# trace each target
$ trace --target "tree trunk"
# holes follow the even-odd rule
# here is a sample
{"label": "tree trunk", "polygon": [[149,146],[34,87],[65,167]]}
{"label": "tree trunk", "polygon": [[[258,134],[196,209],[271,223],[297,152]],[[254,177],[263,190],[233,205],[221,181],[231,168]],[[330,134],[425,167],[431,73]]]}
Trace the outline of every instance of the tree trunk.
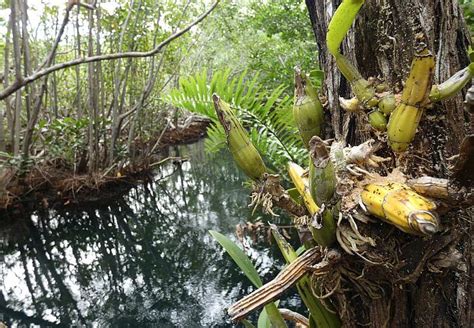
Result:
{"label": "tree trunk", "polygon": [[[89,121],[88,133],[89,159],[88,165],[89,173],[95,173],[98,168],[98,152],[96,140],[97,133],[96,129],[98,109],[97,79],[96,70],[96,63],[88,63],[88,99]],[[94,13],[91,11],[88,12],[88,56],[94,56],[94,39],[93,35],[94,25]]]}
{"label": "tree trunk", "polygon": [[[23,0],[19,1],[21,24],[22,45],[24,56],[24,75],[27,76],[32,73],[32,62],[30,53],[29,36],[27,25],[28,23],[28,6],[27,1]],[[32,85],[25,88],[25,96],[26,114],[27,120],[29,120],[31,111],[32,103],[32,94],[34,94]]]}
{"label": "tree trunk", "polygon": [[[380,230],[371,229],[371,235],[379,239],[377,246],[392,243],[397,264],[389,270],[377,268],[365,271],[365,278],[383,289],[382,297],[377,299],[367,295],[348,283],[344,286],[348,309],[338,309],[346,327],[367,324],[372,327],[471,327],[472,292],[470,285],[472,270],[472,211],[462,209],[458,211],[451,211],[441,216],[443,231],[430,239],[408,236],[397,231],[385,237]],[[341,50],[359,70],[365,78],[376,77],[383,79],[394,92],[400,92],[404,81],[407,77],[414,54],[415,34],[422,32],[427,36],[427,43],[436,58],[436,63],[433,83],[440,83],[468,64],[467,50],[469,37],[457,0],[434,1],[422,0],[367,0],[361,9],[353,26],[343,43]],[[466,135],[471,134],[468,115],[463,108],[464,90],[462,94],[433,106],[425,112],[412,145],[402,157],[394,155],[384,143],[382,154],[396,158],[391,166],[399,166],[406,175],[413,177],[424,175],[445,178],[449,176],[448,158],[458,153],[460,144]],[[326,137],[345,138],[348,144],[356,145],[370,138],[378,139],[367,127],[367,115],[356,115],[345,112],[339,105],[338,97],[350,98],[351,92],[349,84],[340,74],[332,57],[327,50],[325,38],[329,21],[341,0],[316,1],[306,0],[313,29],[318,44],[321,69],[325,72],[324,93],[328,100],[327,116],[331,123]],[[351,267],[360,267],[361,259],[352,259]],[[349,130],[343,128],[348,123]],[[441,259],[445,260],[441,266]]]}
{"label": "tree trunk", "polygon": [[[20,81],[22,79],[21,68],[21,49],[20,42],[21,42],[19,30],[19,10],[18,1],[14,0],[11,3],[12,28],[13,47],[14,55],[15,73],[15,77],[16,81]],[[14,121],[12,133],[12,137],[13,153],[15,156],[19,156],[20,142],[21,118],[22,102],[21,91],[17,91],[15,94],[15,102]]]}

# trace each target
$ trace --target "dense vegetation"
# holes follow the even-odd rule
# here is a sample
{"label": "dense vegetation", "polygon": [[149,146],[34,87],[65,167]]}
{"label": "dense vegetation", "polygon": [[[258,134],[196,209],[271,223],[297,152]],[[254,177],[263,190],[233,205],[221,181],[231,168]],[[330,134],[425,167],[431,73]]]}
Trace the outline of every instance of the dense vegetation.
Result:
{"label": "dense vegetation", "polygon": [[[171,113],[165,97],[169,89],[175,86],[179,77],[204,71],[210,75],[228,68],[231,77],[245,68],[249,77],[259,74],[257,82],[268,91],[279,85],[291,86],[292,68],[297,62],[315,66],[315,54],[307,17],[301,5],[290,0],[265,4],[250,1],[243,7],[237,2],[223,2],[209,18],[191,31],[170,43],[155,56],[141,59],[121,59],[78,65],[62,70],[58,70],[43,79],[39,79],[6,98],[2,115],[3,129],[0,135],[0,148],[6,157],[32,156],[40,160],[61,158],[68,167],[84,171],[80,163],[87,161],[87,170],[91,172],[105,168],[126,157],[133,159],[134,140],[147,141],[159,135]],[[8,1],[3,4],[1,59],[4,64],[3,83],[5,87],[14,84],[18,76],[29,76],[43,68],[82,57],[130,51],[149,51],[174,32],[186,26],[208,7],[205,2],[180,1],[165,3],[141,1],[98,2],[95,8],[68,5],[69,22],[63,20],[65,15],[65,2],[48,1],[45,5],[14,1],[11,5],[17,15],[7,16]],[[279,23],[287,13],[291,13],[292,26],[279,30]],[[50,61],[45,62],[58,35],[62,37]],[[232,48],[240,48],[240,52],[228,51]],[[64,32],[59,29],[66,22]],[[32,134],[32,141],[27,139],[28,134]],[[289,87],[285,94],[292,93]],[[268,25],[269,16],[273,23]],[[59,132],[63,138],[56,138]]]}
{"label": "dense vegetation", "polygon": [[[166,132],[177,126],[186,126],[186,119],[196,114],[210,119],[206,149],[213,153],[228,146],[240,168],[253,180],[252,205],[274,215],[272,205],[278,206],[298,218],[311,218],[310,236],[297,252],[282,237],[273,225],[271,231],[289,265],[291,275],[300,274],[297,288],[310,313],[308,326],[339,327],[341,322],[355,321],[354,309],[348,306],[358,287],[377,297],[382,286],[362,277],[367,263],[376,265],[378,260],[389,263],[396,251],[394,246],[366,251],[365,245],[374,246],[376,237],[368,232],[362,235],[351,215],[341,209],[346,200],[334,191],[342,186],[352,190],[362,186],[361,175],[370,173],[356,165],[377,167],[377,174],[386,175],[407,158],[391,154],[406,151],[414,139],[420,119],[413,123],[400,119],[391,125],[386,136],[387,121],[406,109],[422,113],[425,105],[441,101],[458,93],[469,81],[457,82],[472,72],[472,65],[451,82],[446,95],[431,95],[430,88],[435,59],[425,43],[417,56],[424,61],[414,69],[405,85],[390,86],[365,72],[360,73],[340,47],[363,1],[352,1],[348,17],[331,22],[327,56],[334,56],[334,70],[345,77],[345,82],[355,96],[340,107],[357,114],[331,126],[328,110],[323,114],[324,98],[309,86],[313,85],[331,91],[331,86],[322,86],[324,68],[318,66],[316,45],[305,3],[291,0],[267,1],[195,1],[183,0],[160,2],[150,0],[92,1],[45,1],[33,4],[23,0],[11,0],[2,2],[3,15],[0,19],[0,59],[3,63],[0,117],[0,206],[7,207],[26,193],[46,185],[76,194],[85,185],[98,187],[102,182],[150,169],[150,163]],[[292,110],[302,96],[311,97],[321,111],[315,120],[327,123],[315,133],[322,137],[335,137],[334,145],[341,145],[328,155],[330,141],[316,140],[316,145],[298,135],[303,129]],[[319,173],[320,182],[331,182],[327,199],[307,183],[304,170],[294,163],[286,174],[288,161],[307,166],[309,152],[313,160],[318,146],[324,158],[324,170]],[[218,232],[212,230],[212,235],[229,253],[256,287],[261,288],[263,284],[254,268],[239,247]],[[394,224],[406,233],[428,235],[438,232],[438,221],[430,211],[435,207],[428,201],[420,211],[429,216],[416,230],[411,225],[412,215],[407,213],[407,222]],[[357,139],[360,132],[379,139],[380,145],[365,151],[362,161],[355,155],[349,160],[350,147],[345,148],[350,131]],[[237,152],[245,150],[232,148],[232,128],[245,146],[250,148],[262,169],[255,177],[248,173]],[[286,327],[271,294],[254,308],[265,305],[259,326],[272,325]],[[334,265],[331,276],[322,271],[324,281],[303,276],[312,255],[328,266]],[[466,19],[472,31],[474,11],[470,1],[461,1]],[[314,294],[315,288],[328,297],[341,290],[336,301],[326,303]],[[388,167],[378,165],[388,160],[372,154],[380,149],[391,156]],[[407,189],[375,186],[374,190],[389,194]],[[390,110],[384,112],[382,99],[389,96],[392,101]],[[242,311],[233,307],[233,319],[243,319]],[[337,233],[337,255],[326,250],[336,242]],[[343,294],[341,284],[353,284],[346,288],[351,294]],[[297,189],[285,191],[291,179]],[[310,160],[310,181],[316,169]],[[350,270],[353,263],[358,265],[362,273]],[[297,89],[301,94],[293,95],[295,77]],[[55,176],[61,176],[61,182],[51,183]],[[394,276],[386,279],[391,287],[395,280]],[[343,258],[342,264],[331,262],[331,255],[338,261]],[[401,137],[403,131],[409,124],[410,132]],[[337,175],[337,170],[344,171],[344,180]],[[379,269],[389,277],[387,266]],[[295,66],[302,67],[308,74],[301,73]],[[384,211],[385,197],[380,203]],[[401,69],[398,76],[407,76]],[[341,137],[340,127],[346,129]]]}

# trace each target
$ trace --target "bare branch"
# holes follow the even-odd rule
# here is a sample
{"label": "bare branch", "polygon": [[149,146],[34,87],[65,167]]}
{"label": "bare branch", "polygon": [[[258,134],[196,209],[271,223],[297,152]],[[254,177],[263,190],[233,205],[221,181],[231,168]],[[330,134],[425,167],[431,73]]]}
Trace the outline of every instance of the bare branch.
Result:
{"label": "bare branch", "polygon": [[70,15],[70,13],[74,6],[79,4],[79,1],[69,1],[66,7],[66,12],[63,18],[61,25],[50,52],[44,61],[39,67],[36,71],[35,73],[39,71],[41,68],[50,66],[56,54],[56,52],[63,34],[64,34],[65,28],[69,21]]}
{"label": "bare branch", "polygon": [[194,26],[196,25],[206,18],[216,7],[221,0],[217,0],[211,7],[194,21],[184,28],[171,35],[151,50],[146,52],[134,52],[116,53],[104,55],[100,55],[88,57],[78,58],[71,61],[57,64],[37,71],[21,80],[15,82],[0,92],[0,100],[4,99],[16,91],[38,79],[56,71],[82,64],[107,60],[112,60],[122,58],[140,58],[153,56],[161,51],[163,47],[187,32]]}

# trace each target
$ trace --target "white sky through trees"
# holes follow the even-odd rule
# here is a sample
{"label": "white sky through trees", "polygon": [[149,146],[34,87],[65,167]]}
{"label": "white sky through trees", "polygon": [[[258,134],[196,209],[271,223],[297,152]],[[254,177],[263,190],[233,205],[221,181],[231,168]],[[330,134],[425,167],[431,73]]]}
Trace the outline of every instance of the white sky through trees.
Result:
{"label": "white sky through trees", "polygon": [[[28,16],[30,28],[38,26],[40,24],[41,16],[44,14],[45,8],[52,7],[57,7],[61,18],[67,4],[67,0],[42,0],[40,1],[28,1]],[[3,39],[5,38],[7,22],[8,22],[10,13],[10,8],[0,9],[0,38]],[[109,14],[113,14],[116,9],[122,4],[126,2],[122,0],[120,1],[114,1],[100,2],[101,9],[105,11]],[[42,31],[38,31],[38,37],[42,38]]]}

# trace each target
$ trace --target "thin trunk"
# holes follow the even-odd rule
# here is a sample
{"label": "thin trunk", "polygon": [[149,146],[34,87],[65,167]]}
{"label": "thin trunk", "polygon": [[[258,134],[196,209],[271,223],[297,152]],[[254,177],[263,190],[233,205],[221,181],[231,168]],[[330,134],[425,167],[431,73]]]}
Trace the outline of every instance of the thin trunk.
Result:
{"label": "thin trunk", "polygon": [[[12,108],[10,103],[10,99],[9,97],[4,100],[5,106],[4,111],[0,110],[0,151],[6,151],[6,138],[4,128],[4,122],[5,116],[7,119],[7,131],[13,131]],[[5,46],[4,55],[4,69],[3,84],[5,88],[9,83],[9,76],[10,64],[9,60],[10,56],[10,46],[11,44],[10,39],[13,21],[13,17],[11,13],[10,14],[9,21],[7,27]]]}
{"label": "thin trunk", "polygon": [[[80,119],[83,117],[82,99],[81,92],[81,82],[80,71],[80,67],[79,65],[75,67],[76,79],[76,85],[77,91],[76,96],[77,118]],[[80,6],[77,6],[76,21],[76,44],[77,42],[76,51],[76,58],[80,58],[82,54],[81,53],[81,46],[80,23]]]}
{"label": "thin trunk", "polygon": [[[89,173],[94,173],[97,169],[97,152],[95,130],[95,125],[97,121],[97,103],[95,65],[95,63],[88,63],[88,99],[89,119],[90,119],[89,124],[88,132],[89,136]],[[92,12],[88,12],[88,56],[92,56],[94,53],[94,41],[93,37],[94,21],[94,16]]]}
{"label": "thin trunk", "polygon": [[[357,281],[343,283],[341,294],[346,296],[346,305],[338,310],[346,326],[353,327],[361,323],[367,323],[374,327],[470,327],[472,323],[472,290],[469,283],[472,278],[472,211],[461,210],[455,213],[449,212],[441,217],[445,231],[426,240],[394,233],[381,238],[380,233],[370,226],[370,233],[378,239],[377,248],[392,244],[392,251],[397,260],[389,271],[375,266],[363,271],[367,286],[376,286],[382,288],[382,297],[377,299],[369,296],[361,290],[356,290]],[[394,91],[399,92],[407,76],[414,53],[415,35],[420,32],[426,34],[428,48],[437,56],[434,83],[442,82],[469,63],[467,56],[468,35],[457,0],[434,1],[418,0],[367,0],[342,45],[342,51],[359,70],[364,77],[381,77]],[[463,110],[461,94],[426,110],[411,147],[402,158],[396,160],[404,165],[398,167],[409,176],[429,175],[439,177],[447,177],[449,173],[447,159],[458,152],[459,145],[465,136],[469,133],[468,116]],[[335,136],[338,140],[345,139],[350,145],[357,145],[371,137],[377,139],[367,127],[366,116],[347,113],[340,108],[338,97],[349,98],[351,91],[347,81],[341,76],[332,57],[327,50],[325,37],[330,19],[341,0],[320,1],[306,0],[308,10],[319,50],[320,65],[324,73],[323,93],[327,96],[331,132],[324,137]],[[459,256],[456,262],[436,272],[436,261],[445,256]],[[347,257],[350,268],[364,267],[363,260]],[[387,156],[392,153],[387,147],[380,151]],[[401,274],[407,278],[399,280],[393,278]],[[422,271],[415,271],[419,264]]]}
{"label": "thin trunk", "polygon": [[[106,159],[106,153],[102,154],[99,151],[99,141],[101,136],[99,135],[100,127],[103,121],[98,119],[102,117],[101,114],[104,110],[104,97],[105,95],[103,87],[102,63],[97,61],[95,71],[96,77],[95,81],[96,99],[96,112],[97,120],[94,126],[95,130],[94,132],[95,138],[97,160],[101,163]],[[101,23],[100,25],[101,17],[101,11],[100,6],[95,10],[96,18],[96,54],[99,55],[101,54]]]}
{"label": "thin trunk", "polygon": [[[21,68],[21,58],[19,26],[19,8],[17,0],[11,0],[11,14],[13,19],[12,24],[13,49],[14,51],[15,77],[16,81],[20,81],[22,79]],[[15,94],[15,110],[13,119],[14,127],[12,133],[12,138],[13,152],[14,156],[18,156],[19,154],[20,135],[21,123],[21,113],[22,105],[21,92],[19,89]]]}
{"label": "thin trunk", "polygon": [[[42,82],[36,95],[32,113],[31,112],[31,117],[28,121],[24,139],[23,142],[23,156],[24,160],[28,159],[30,146],[32,141],[33,133],[42,105],[44,95],[47,89],[48,75],[46,75],[42,80]],[[45,59],[41,65],[41,67],[45,68],[50,67],[55,58],[58,47],[65,30],[65,28],[69,21],[70,13],[75,3],[76,2],[69,2],[66,8],[66,12],[62,22],[58,33],[50,51]]]}
{"label": "thin trunk", "polygon": [[52,103],[52,109],[55,120],[56,119],[59,117],[58,112],[58,93],[57,86],[58,82],[56,77],[56,73],[53,73],[52,84],[52,98],[53,96]]}
{"label": "thin trunk", "polygon": [[[114,75],[114,94],[112,102],[112,129],[108,160],[108,164],[112,165],[114,161],[116,144],[117,139],[120,132],[120,121],[119,117],[121,113],[121,108],[123,108],[123,101],[128,79],[128,75],[129,69],[132,63],[129,59],[125,71],[124,77],[121,82],[121,75],[119,74],[121,65],[121,58],[116,63]],[[129,23],[133,10],[130,10],[124,22],[121,27],[121,32],[119,38],[118,51],[123,52],[123,41],[125,33],[128,28]],[[142,1],[140,1],[133,26],[136,26],[139,15],[139,10],[142,4]],[[122,99],[119,103],[120,89],[121,89],[120,84],[123,83]],[[130,5],[130,9],[134,8],[135,1],[131,0]],[[129,49],[132,49],[134,42],[129,45]]]}
{"label": "thin trunk", "polygon": [[[20,0],[20,13],[22,25],[22,44],[24,56],[24,73],[26,77],[32,73],[31,63],[31,59],[29,41],[29,35],[27,25],[28,19],[27,8],[28,10],[27,0]],[[29,120],[31,111],[33,92],[33,85],[32,85],[25,88],[25,100],[26,114],[27,120]]]}
{"label": "thin trunk", "polygon": [[[132,161],[135,156],[133,146],[133,141],[135,137],[135,124],[139,121],[141,112],[147,98],[148,98],[152,91],[156,80],[156,77],[159,73],[161,67],[164,61],[165,54],[166,50],[164,51],[157,66],[155,58],[156,57],[152,57],[149,71],[148,78],[139,99],[137,103],[134,107],[135,114],[130,120],[129,132],[128,139],[127,147],[129,155]],[[155,39],[156,42],[156,36]]]}
{"label": "thin trunk", "polygon": [[[97,172],[99,166],[98,141],[97,124],[98,126],[98,69],[96,63],[88,63],[88,78],[89,120],[90,118],[89,127],[89,173],[93,173]],[[91,56],[97,53],[98,49],[94,49],[95,44],[94,39],[94,27],[97,26],[95,30],[96,38],[99,38],[98,29],[99,21],[95,22],[94,12],[89,11],[88,16],[89,25],[88,28],[88,55]]]}
{"label": "thin trunk", "polygon": [[4,152],[5,150],[5,139],[4,122],[4,118],[5,112],[2,105],[2,107],[0,107],[0,152]]}
{"label": "thin trunk", "polygon": [[116,108],[116,113],[112,112],[112,123],[111,140],[108,160],[109,166],[113,164],[115,157],[115,151],[117,140],[119,136],[121,128],[121,121],[120,117],[122,112],[125,105],[126,100],[125,98],[127,94],[126,92],[127,88],[127,83],[131,68],[133,64],[133,61],[129,59],[125,68],[123,81],[121,93],[119,90],[120,98],[119,100],[117,100],[118,104]]}
{"label": "thin trunk", "polygon": [[[55,71],[52,75],[52,92],[51,90],[52,96],[52,101],[50,100],[52,108],[54,118],[57,119],[58,117],[58,94],[56,73]],[[58,29],[59,21],[58,17],[55,21],[55,32],[57,35]],[[45,101],[45,107],[48,108],[47,104],[48,96],[48,90],[46,90]],[[54,62],[56,60],[53,60],[53,64]]]}

